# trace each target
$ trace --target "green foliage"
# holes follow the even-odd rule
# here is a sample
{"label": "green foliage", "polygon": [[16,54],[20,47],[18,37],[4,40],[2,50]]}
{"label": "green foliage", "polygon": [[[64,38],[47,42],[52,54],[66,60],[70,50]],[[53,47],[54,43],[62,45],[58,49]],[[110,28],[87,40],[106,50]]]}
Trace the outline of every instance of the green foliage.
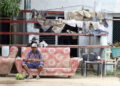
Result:
{"label": "green foliage", "polygon": [[16,74],[16,79],[19,80],[23,80],[24,79],[24,75],[22,74]]}
{"label": "green foliage", "polygon": [[114,75],[114,72],[107,72],[107,75]]}
{"label": "green foliage", "polygon": [[20,15],[19,14],[20,8],[19,8],[21,0],[0,0],[0,14],[6,16],[11,17]]}

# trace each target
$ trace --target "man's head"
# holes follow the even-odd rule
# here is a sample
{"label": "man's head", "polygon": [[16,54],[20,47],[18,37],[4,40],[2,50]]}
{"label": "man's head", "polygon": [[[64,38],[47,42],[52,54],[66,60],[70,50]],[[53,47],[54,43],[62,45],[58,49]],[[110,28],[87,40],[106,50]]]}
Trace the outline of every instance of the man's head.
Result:
{"label": "man's head", "polygon": [[31,47],[34,53],[35,52],[36,52],[38,45],[37,47],[37,43],[33,43],[31,46]]}

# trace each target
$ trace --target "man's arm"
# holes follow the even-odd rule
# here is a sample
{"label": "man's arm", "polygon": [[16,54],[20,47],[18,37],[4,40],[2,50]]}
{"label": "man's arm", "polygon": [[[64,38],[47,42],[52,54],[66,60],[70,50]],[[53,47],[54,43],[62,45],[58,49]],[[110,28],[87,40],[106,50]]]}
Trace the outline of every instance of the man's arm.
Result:
{"label": "man's arm", "polygon": [[27,54],[25,59],[23,59],[23,61],[28,62],[32,62],[32,59],[30,59],[30,53]]}
{"label": "man's arm", "polygon": [[39,59],[34,59],[34,62],[44,62],[43,57],[40,51],[39,53]]}
{"label": "man's arm", "polygon": [[31,61],[36,62],[44,62],[44,60],[42,59],[34,59]]}
{"label": "man's arm", "polygon": [[32,62],[34,60],[30,59],[23,59],[23,61],[28,62]]}
{"label": "man's arm", "polygon": [[23,59],[23,61],[28,62],[44,62],[44,60],[42,59]]}

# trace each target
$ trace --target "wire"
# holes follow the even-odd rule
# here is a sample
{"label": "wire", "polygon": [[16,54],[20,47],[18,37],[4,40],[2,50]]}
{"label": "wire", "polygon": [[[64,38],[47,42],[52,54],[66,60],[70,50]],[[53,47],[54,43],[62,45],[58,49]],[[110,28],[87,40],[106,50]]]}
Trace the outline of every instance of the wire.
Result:
{"label": "wire", "polygon": [[84,6],[81,4],[77,5],[67,6],[66,7],[54,8],[48,9],[46,10],[51,10],[60,9],[73,7],[79,7],[77,6],[86,7],[93,8],[95,7],[88,6]]}

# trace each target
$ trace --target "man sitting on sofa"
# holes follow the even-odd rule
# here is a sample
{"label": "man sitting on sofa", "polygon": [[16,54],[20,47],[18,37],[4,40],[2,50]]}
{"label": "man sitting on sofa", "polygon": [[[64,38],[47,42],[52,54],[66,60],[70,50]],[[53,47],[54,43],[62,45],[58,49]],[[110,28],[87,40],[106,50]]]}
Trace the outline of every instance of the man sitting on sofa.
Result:
{"label": "man sitting on sofa", "polygon": [[34,77],[30,74],[30,70],[28,69],[38,69],[38,76],[37,74],[36,79],[39,79],[41,77],[39,75],[43,68],[44,64],[43,60],[43,56],[41,54],[37,49],[38,45],[37,47],[37,43],[33,43],[31,46],[32,50],[28,53],[26,57],[23,61],[22,65],[24,69],[25,69],[29,76],[28,75],[28,79],[32,79]]}

